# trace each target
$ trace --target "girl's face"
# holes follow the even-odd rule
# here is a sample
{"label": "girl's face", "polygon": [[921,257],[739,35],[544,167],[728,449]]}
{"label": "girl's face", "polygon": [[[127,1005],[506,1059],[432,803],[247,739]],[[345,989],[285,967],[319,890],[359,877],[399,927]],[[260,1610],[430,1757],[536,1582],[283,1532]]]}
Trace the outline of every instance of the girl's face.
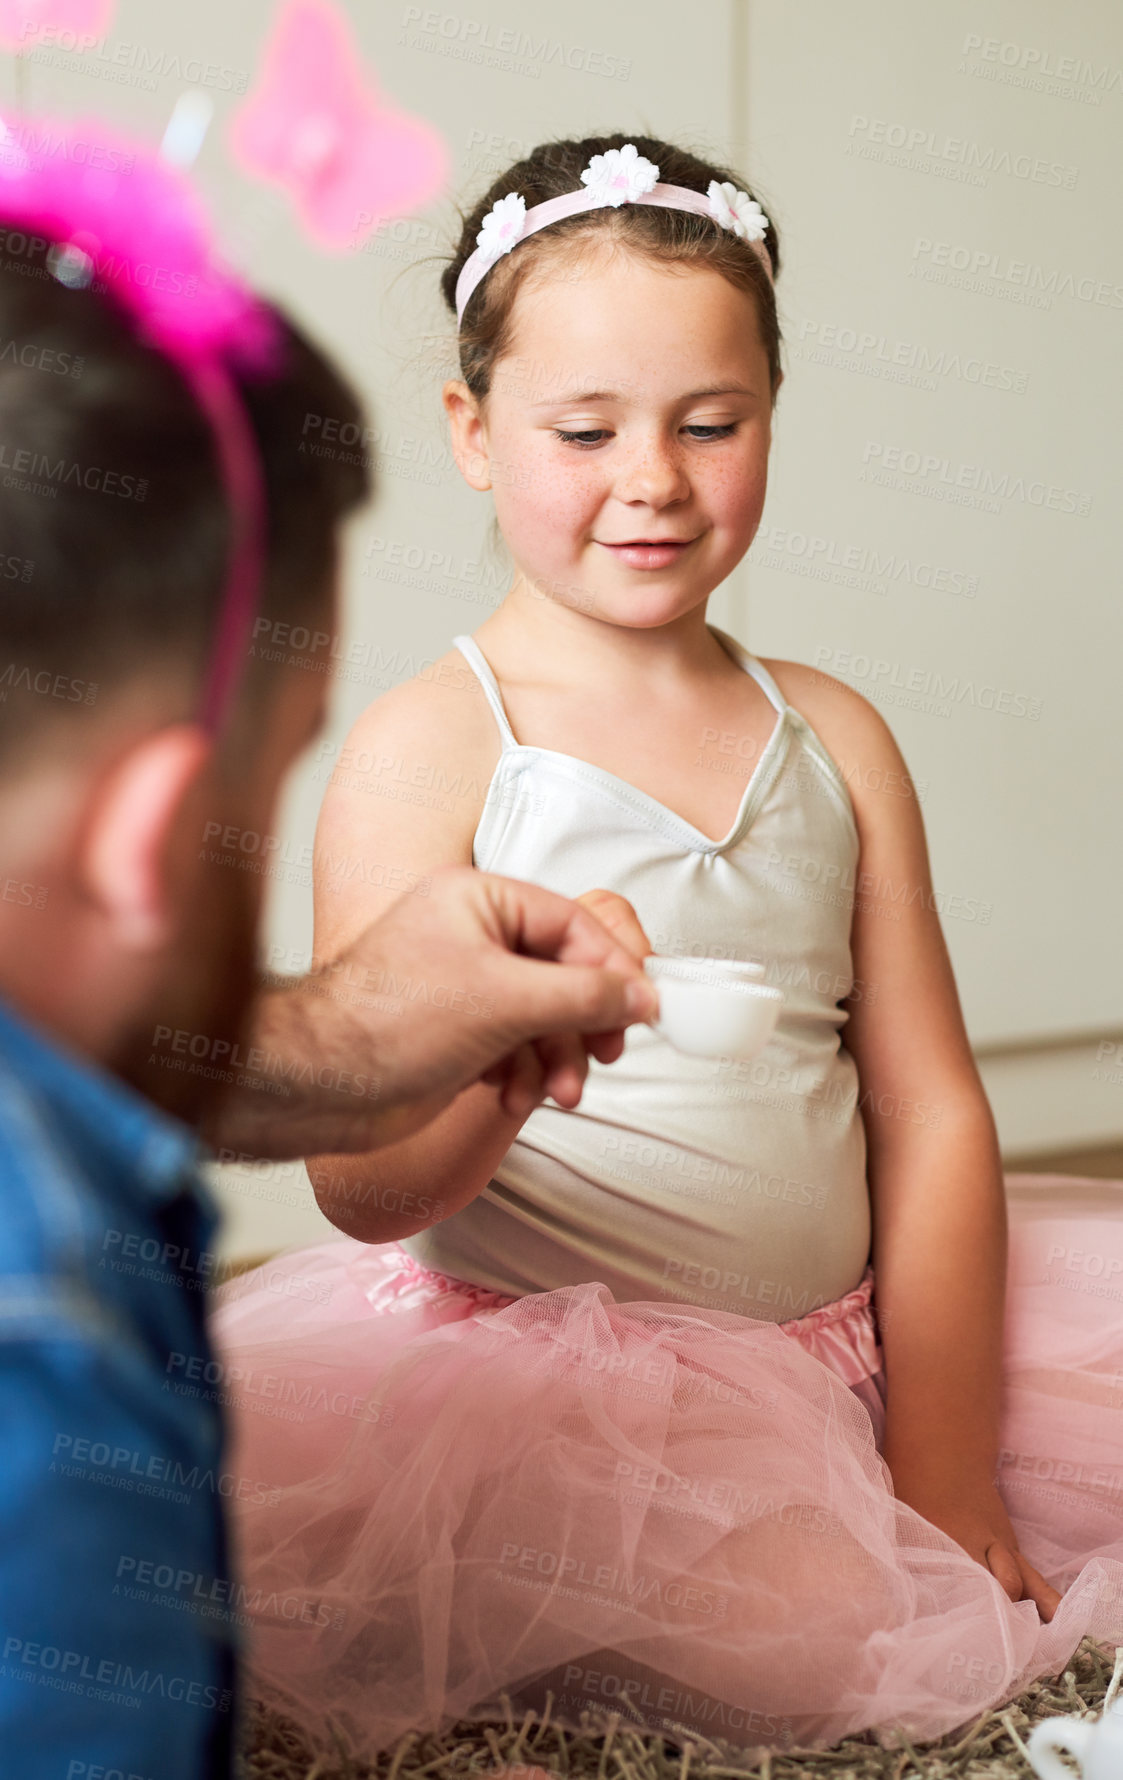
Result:
{"label": "girl's face", "polygon": [[667,624],[703,602],[745,554],[757,530],[765,498],[771,415],[768,365],[752,298],[712,271],[681,267],[666,269],[625,251],[608,251],[568,275],[531,279],[518,294],[510,351],[497,363],[482,416],[462,383],[446,386],[457,460],[472,486],[493,489],[498,522],[528,591],[615,624],[643,628]]}

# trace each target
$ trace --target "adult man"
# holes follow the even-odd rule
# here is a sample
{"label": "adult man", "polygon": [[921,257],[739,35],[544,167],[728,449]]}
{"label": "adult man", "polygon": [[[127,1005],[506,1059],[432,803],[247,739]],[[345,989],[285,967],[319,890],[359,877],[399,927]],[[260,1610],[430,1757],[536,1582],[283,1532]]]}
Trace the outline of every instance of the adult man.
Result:
{"label": "adult man", "polygon": [[[234,530],[221,430],[120,279],[107,295],[52,239],[0,228],[0,337],[22,348],[0,359],[0,694],[0,1423],[6,1432],[0,1490],[0,1765],[15,1777],[187,1779],[227,1772],[232,1742],[237,1586],[224,1540],[223,1499],[273,1485],[226,1471],[214,1397],[173,1389],[168,1354],[207,1356],[203,1301],[213,1256],[213,1211],[197,1183],[195,1126],[232,1148],[273,1157],[369,1148],[407,1134],[482,1075],[515,1097],[579,1094],[588,1053],[611,1062],[627,1022],[651,1011],[627,906],[601,905],[632,950],[582,908],[546,893],[466,871],[437,874],[428,898],[406,897],[329,969],[257,995],[253,960],[262,878],[213,865],[202,839],[214,828],[268,834],[286,770],[323,721],[326,675],[257,663],[219,723],[199,715],[226,609]],[[359,419],[352,392],[299,334],[279,322],[283,368],[267,378],[228,370],[258,453],[268,525],[258,608],[332,633],[335,529],[367,491],[360,471],[298,454],[308,411]],[[442,998],[392,1020],[337,989],[340,967],[400,969],[442,984]],[[98,271],[105,251],[83,234]]]}

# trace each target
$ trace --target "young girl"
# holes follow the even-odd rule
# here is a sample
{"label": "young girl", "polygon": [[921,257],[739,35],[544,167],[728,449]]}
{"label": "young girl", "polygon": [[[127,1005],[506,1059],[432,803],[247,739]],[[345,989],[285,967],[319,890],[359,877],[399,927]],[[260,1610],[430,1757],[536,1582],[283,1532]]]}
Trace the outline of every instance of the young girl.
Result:
{"label": "young girl", "polygon": [[[659,140],[612,138],[546,144],[499,179],[469,217],[442,289],[459,322],[461,378],[444,389],[454,452],[467,483],[491,494],[514,570],[504,603],[425,676],[398,687],[361,716],[319,823],[316,952],[330,959],[395,895],[369,884],[459,861],[591,899],[635,951],[758,960],[786,997],[774,1038],[754,1062],[683,1057],[650,1028],[633,1028],[620,1061],[541,1105],[534,1057],[515,1088],[474,1087],[421,1134],[369,1157],[311,1162],[318,1202],[348,1238],[297,1254],[225,1290],[216,1323],[236,1410],[236,1471],[271,1487],[236,1504],[257,1686],[315,1723],[329,1717],[370,1746],[497,1707],[613,1708],[676,1739],[704,1734],[747,1748],[826,1740],[866,1728],[936,1737],[1065,1662],[1083,1635],[1123,1639],[1122,1225],[1112,1182],[1004,1176],[935,910],[921,817],[902,756],[877,710],[846,685],[792,661],[762,661],[706,621],[707,599],[747,552],[761,518],[780,361],[777,230],[733,174]],[[462,988],[435,980],[366,985],[400,1003]],[[393,869],[345,874],[340,859]]]}

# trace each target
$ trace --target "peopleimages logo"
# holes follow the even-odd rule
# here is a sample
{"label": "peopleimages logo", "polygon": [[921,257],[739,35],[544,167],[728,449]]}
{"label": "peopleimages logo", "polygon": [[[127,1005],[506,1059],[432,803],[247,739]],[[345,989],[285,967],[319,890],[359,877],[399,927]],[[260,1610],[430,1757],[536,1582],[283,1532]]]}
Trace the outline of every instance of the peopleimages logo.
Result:
{"label": "peopleimages logo", "polygon": [[[50,1684],[83,1682],[118,1690],[126,1696],[125,1703],[140,1704],[139,1695],[157,1696],[178,1702],[224,1712],[229,1709],[231,1695],[228,1690],[148,1668],[135,1669],[128,1663],[9,1636],[4,1642],[0,1673],[23,1679],[53,1678]],[[86,1691],[80,1687],[63,1685],[63,1691]]]}
{"label": "peopleimages logo", "polygon": [[256,1505],[273,1505],[279,1498],[281,1488],[197,1465],[187,1469],[181,1459],[156,1453],[147,1453],[61,1432],[54,1437],[49,1471],[67,1476],[84,1476],[94,1483],[117,1477],[126,1482],[138,1479],[145,1483],[170,1484],[179,1490],[185,1503],[190,1499],[185,1492],[189,1490],[205,1490],[229,1499],[250,1500]]}
{"label": "peopleimages logo", "polygon": [[599,1706],[602,1701],[623,1701],[629,1723],[638,1718],[646,1724],[677,1729],[700,1724],[719,1731],[749,1732],[777,1739],[786,1749],[792,1741],[791,1719],[740,1705],[682,1687],[652,1683],[575,1663],[566,1666],[563,1677],[564,1688],[574,1691],[562,1695],[559,1703],[570,1706]]}
{"label": "peopleimages logo", "polygon": [[48,127],[17,121],[5,127],[0,159],[12,165],[26,155],[40,162],[61,158],[98,171],[132,173],[136,156],[111,144],[94,143],[60,132],[54,136]]}
{"label": "peopleimages logo", "polygon": [[[248,72],[128,40],[113,41],[90,32],[77,32],[65,26],[27,18],[21,32],[28,41],[23,50],[31,60],[48,65],[60,65],[82,73],[154,90],[158,80],[168,79],[243,95],[248,87]],[[41,11],[41,4],[27,7],[28,13]],[[124,169],[131,172],[131,159]]]}
{"label": "peopleimages logo", "polygon": [[[0,471],[6,472],[3,485],[56,495],[58,487],[69,484],[79,486],[90,492],[100,492],[126,499],[145,500],[148,480],[94,465],[82,466],[65,458],[52,460],[46,454],[22,448],[11,450],[7,443],[0,443]],[[28,478],[42,479],[36,486],[18,479]]]}
{"label": "peopleimages logo", "polygon": [[244,1625],[252,1625],[252,1617],[338,1628],[344,1623],[344,1611],[320,1599],[263,1590],[224,1578],[122,1553],[118,1561],[113,1594],[197,1612],[202,1616],[218,1617]]}
{"label": "peopleimages logo", "polygon": [[1058,295],[1113,308],[1123,307],[1123,285],[1086,275],[1078,276],[1069,270],[1047,269],[1039,263],[1021,260],[986,248],[972,248],[966,244],[918,237],[914,240],[912,274],[925,269],[946,270],[962,274],[969,278],[1038,294],[1049,302]]}
{"label": "peopleimages logo", "polygon": [[863,451],[859,480],[878,480],[875,471],[887,471],[921,479],[932,479],[946,491],[966,491],[1087,517],[1092,507],[1092,494],[1006,471],[998,472],[984,465],[957,463],[947,457],[917,449],[869,441]]}
{"label": "peopleimages logo", "polygon": [[632,61],[598,48],[581,46],[545,35],[540,38],[513,26],[494,26],[488,21],[410,4],[403,13],[397,44],[441,54],[538,79],[544,67],[553,66],[606,79],[629,80]]}
{"label": "peopleimages logo", "polygon": [[1123,92],[1123,70],[1113,63],[1094,63],[1083,55],[1056,52],[1052,49],[968,33],[964,38],[959,71],[1017,85],[1033,91],[1099,105],[1103,94]]}
{"label": "peopleimages logo", "polygon": [[[535,1584],[563,1590],[579,1587],[616,1598],[623,1611],[634,1611],[651,1603],[721,1617],[727,1611],[728,1597],[714,1589],[699,1586],[677,1574],[669,1578],[642,1572],[638,1574],[568,1552],[556,1552],[505,1541],[500,1556],[501,1565],[528,1574]],[[501,1569],[495,1572],[497,1581],[522,1580]]]}
{"label": "peopleimages logo", "polygon": [[892,583],[926,591],[975,598],[979,577],[926,560],[883,551],[879,546],[852,544],[811,531],[773,525],[761,526],[756,536],[750,562],[762,561],[765,566],[786,568],[792,565],[785,558],[809,565],[807,571],[814,578],[819,570],[823,571],[819,578],[829,579],[831,568],[866,577],[872,590],[883,594]]}
{"label": "peopleimages logo", "polygon": [[833,673],[860,682],[870,681],[869,696],[879,687],[887,686],[946,702],[949,707],[964,704],[1000,714],[1039,720],[1044,701],[990,683],[961,678],[958,674],[946,678],[938,671],[823,645],[816,650],[815,668],[829,668]]}
{"label": "peopleimages logo", "polygon": [[813,885],[832,895],[838,892],[850,897],[871,897],[900,909],[920,905],[932,911],[989,924],[994,905],[972,897],[965,897],[904,879],[898,881],[886,875],[812,856],[785,852],[774,844],[769,847],[766,863],[800,884]]}
{"label": "peopleimages logo", "polygon": [[1041,157],[945,134],[934,129],[856,114],[851,119],[847,152],[948,177],[961,176],[973,184],[985,185],[990,174],[998,173],[1041,184],[1072,189],[1076,185],[1080,171],[1070,164],[1047,161]]}

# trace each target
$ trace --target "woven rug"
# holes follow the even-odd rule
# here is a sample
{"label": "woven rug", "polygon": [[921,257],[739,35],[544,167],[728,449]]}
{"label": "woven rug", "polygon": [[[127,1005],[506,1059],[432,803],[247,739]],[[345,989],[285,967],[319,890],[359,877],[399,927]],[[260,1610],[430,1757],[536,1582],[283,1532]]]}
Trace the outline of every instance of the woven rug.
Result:
{"label": "woven rug", "polygon": [[884,1749],[867,1737],[849,1738],[827,1751],[775,1750],[756,1763],[727,1744],[700,1738],[682,1750],[612,1714],[582,1713],[578,1726],[556,1726],[548,1711],[489,1723],[457,1724],[440,1736],[409,1733],[390,1750],[370,1759],[339,1746],[331,1753],[315,1748],[295,1723],[255,1702],[249,1710],[239,1768],[241,1780],[421,1780],[422,1776],[508,1775],[511,1780],[536,1780],[540,1773],[613,1780],[787,1780],[806,1775],[848,1780],[1025,1780],[1030,1773],[1024,1743],[1032,1726],[1041,1719],[1062,1714],[1093,1719],[1114,1700],[1123,1678],[1123,1652],[1085,1639],[1060,1677],[1039,1681],[1011,1703],[983,1715],[967,1729],[933,1743]]}

